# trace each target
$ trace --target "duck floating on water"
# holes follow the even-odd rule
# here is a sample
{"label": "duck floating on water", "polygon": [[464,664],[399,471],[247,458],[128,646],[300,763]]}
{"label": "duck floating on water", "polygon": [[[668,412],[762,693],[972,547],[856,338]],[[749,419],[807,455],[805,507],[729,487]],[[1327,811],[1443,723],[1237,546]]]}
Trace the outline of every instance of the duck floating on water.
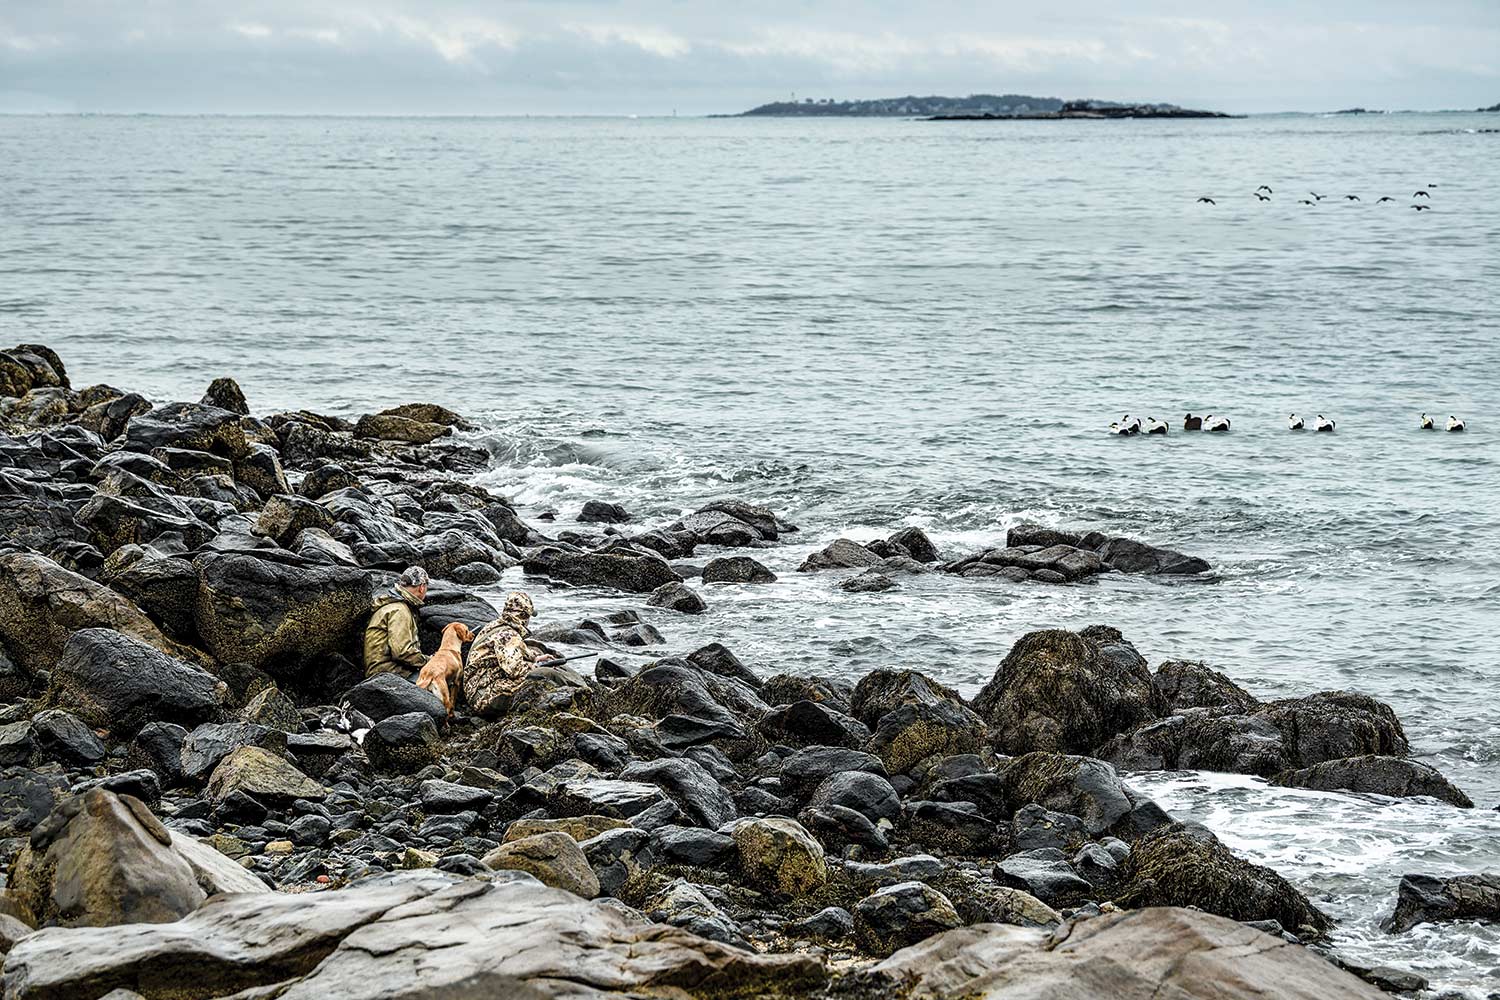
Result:
{"label": "duck floating on water", "polygon": [[1183,423],[1183,429],[1189,431],[1197,431],[1202,430],[1203,420],[1202,416],[1195,416],[1189,412],[1185,415]]}
{"label": "duck floating on water", "polygon": [[1203,418],[1203,431],[1221,433],[1230,431],[1230,422],[1229,418],[1217,415],[1209,414]]}
{"label": "duck floating on water", "polygon": [[1288,429],[1294,431],[1300,431],[1305,429],[1305,421],[1293,413],[1288,416]]}
{"label": "duck floating on water", "polygon": [[1316,418],[1315,429],[1316,432],[1334,432],[1335,428],[1335,421],[1320,414]]}
{"label": "duck floating on water", "polygon": [[1434,430],[1435,426],[1434,419],[1423,411],[1419,419],[1419,428],[1423,430]]}
{"label": "duck floating on water", "polygon": [[1445,429],[1449,432],[1462,432],[1466,430],[1466,426],[1464,421],[1451,414]]}
{"label": "duck floating on water", "polygon": [[1166,423],[1159,421],[1153,417],[1148,417],[1145,427],[1145,433],[1148,435],[1166,435],[1168,432],[1168,427]]}

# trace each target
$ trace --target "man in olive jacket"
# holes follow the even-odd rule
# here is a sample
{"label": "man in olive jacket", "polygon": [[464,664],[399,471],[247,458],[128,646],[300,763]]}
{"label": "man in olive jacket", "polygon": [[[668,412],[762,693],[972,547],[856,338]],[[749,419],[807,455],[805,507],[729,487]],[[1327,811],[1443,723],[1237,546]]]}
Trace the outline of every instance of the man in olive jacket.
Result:
{"label": "man in olive jacket", "polygon": [[420,567],[413,566],[406,569],[391,590],[375,599],[373,612],[364,634],[364,663],[367,678],[382,673],[395,673],[409,680],[413,679],[427,661],[419,643],[416,610],[424,603],[429,581],[428,573]]}

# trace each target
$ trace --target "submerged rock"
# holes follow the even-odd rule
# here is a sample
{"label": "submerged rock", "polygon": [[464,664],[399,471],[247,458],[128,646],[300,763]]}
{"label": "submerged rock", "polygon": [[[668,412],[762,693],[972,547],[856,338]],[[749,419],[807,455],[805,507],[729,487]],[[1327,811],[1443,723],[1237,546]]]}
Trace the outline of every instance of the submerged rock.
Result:
{"label": "submerged rock", "polygon": [[757,560],[747,556],[730,556],[712,559],[703,567],[702,576],[703,583],[729,583],[752,584],[774,583],[777,579],[776,575]]}
{"label": "submerged rock", "polygon": [[799,567],[798,572],[813,572],[823,570],[841,568],[858,568],[878,565],[883,559],[862,545],[847,538],[840,538],[831,543],[823,549],[809,555]]}

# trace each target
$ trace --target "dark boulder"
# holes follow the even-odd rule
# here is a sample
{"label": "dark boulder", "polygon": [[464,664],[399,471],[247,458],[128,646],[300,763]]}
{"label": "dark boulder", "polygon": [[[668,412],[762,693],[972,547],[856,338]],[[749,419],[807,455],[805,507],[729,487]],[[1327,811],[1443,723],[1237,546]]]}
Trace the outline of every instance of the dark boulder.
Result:
{"label": "dark boulder", "polygon": [[788,792],[799,797],[808,795],[832,775],[852,771],[862,771],[888,778],[888,772],[879,757],[861,751],[838,747],[818,746],[798,750],[780,764],[780,777]]}
{"label": "dark boulder", "polygon": [[955,692],[914,671],[877,670],[863,678],[855,688],[851,707],[856,718],[873,731],[866,749],[879,756],[893,773],[903,772],[929,757],[978,752],[987,742],[987,731],[983,720],[966,706]]}
{"label": "dark boulder", "polygon": [[883,819],[893,824],[900,818],[902,810],[901,802],[889,780],[879,775],[861,771],[846,771],[833,774],[818,785],[809,799],[809,806],[823,808],[835,806],[851,809],[861,814],[873,823]]}
{"label": "dark boulder", "polygon": [[131,419],[125,433],[125,448],[136,451],[151,452],[157,448],[167,447],[208,452],[232,460],[242,459],[248,452],[248,444],[240,420],[240,414],[211,405],[180,402],[162,405]]}
{"label": "dark boulder", "polygon": [[1178,551],[1154,546],[1127,538],[1117,537],[1103,542],[1096,550],[1103,563],[1118,572],[1166,575],[1187,575],[1207,573],[1211,570],[1210,563],[1200,558],[1186,555]]}
{"label": "dark boulder", "polygon": [[276,541],[278,545],[289,547],[295,537],[306,528],[328,531],[334,526],[334,519],[325,507],[304,497],[287,494],[269,496],[256,521],[254,530],[258,534]]}
{"label": "dark boulder", "polygon": [[1405,757],[1410,748],[1399,719],[1389,706],[1365,695],[1343,691],[1330,691],[1266,704],[1255,712],[1281,730],[1290,767],[1308,767],[1324,761],[1366,755]]}
{"label": "dark boulder", "polygon": [[58,710],[46,710],[35,715],[32,719],[33,738],[37,751],[47,758],[71,768],[91,767],[104,759],[106,752],[105,746],[85,724],[69,712]]}
{"label": "dark boulder", "polygon": [[437,725],[446,721],[447,713],[440,699],[432,693],[393,673],[384,673],[368,678],[344,692],[342,701],[375,723],[394,716],[418,712],[428,714]]}
{"label": "dark boulder", "polygon": [[649,782],[658,786],[682,809],[683,813],[694,825],[714,829],[736,818],[737,811],[732,797],[707,770],[695,761],[685,758],[674,759],[668,758],[656,761],[631,763],[619,773],[620,780]]}
{"label": "dark boulder", "polygon": [[245,746],[256,746],[279,754],[286,749],[286,734],[257,724],[242,722],[206,723],[195,728],[186,736],[180,751],[181,776],[188,781],[200,785],[206,782],[221,762],[234,751]]}
{"label": "dark boulder", "polygon": [[1004,764],[1000,775],[1005,786],[1008,803],[1013,811],[1027,804],[1036,804],[1052,811],[1080,817],[1088,834],[1098,835],[1114,829],[1134,808],[1126,787],[1109,764],[1093,758],[1039,751],[1017,757]]}
{"label": "dark boulder", "polygon": [[1158,715],[1150,674],[1143,657],[1113,628],[1094,626],[1077,633],[1063,630],[1033,631],[1017,641],[992,678],[973,701],[973,709],[988,723],[997,746],[1006,753],[1024,753],[1034,748],[1086,754],[1113,735],[1130,730]]}
{"label": "dark boulder", "polygon": [[702,574],[703,583],[729,583],[752,584],[774,583],[777,579],[776,575],[757,560],[747,556],[729,556],[712,559],[704,567]]}
{"label": "dark boulder", "polygon": [[324,463],[309,471],[304,477],[298,488],[301,495],[313,500],[318,500],[330,493],[345,489],[360,487],[359,479],[341,465],[334,463]]}
{"label": "dark boulder", "polygon": [[177,642],[196,642],[193,611],[198,585],[198,575],[191,562],[185,558],[164,555],[152,547],[124,546],[110,555],[97,579],[133,601],[167,635]]}
{"label": "dark boulder", "polygon": [[552,548],[533,553],[522,566],[527,574],[547,577],[577,586],[597,586],[638,593],[649,593],[666,584],[682,581],[665,560],[654,552],[626,549],[578,553]]}
{"label": "dark boulder", "polygon": [[1320,762],[1310,767],[1280,772],[1271,778],[1271,785],[1331,791],[1341,790],[1397,797],[1429,796],[1463,808],[1473,808],[1472,800],[1434,768],[1425,764],[1388,756],[1366,755]]}
{"label": "dark boulder", "polygon": [[444,425],[393,414],[366,414],[358,420],[354,428],[354,437],[419,445],[428,444],[439,438],[451,435],[453,429]]}
{"label": "dark boulder", "polygon": [[1068,862],[1062,851],[1055,848],[1044,848],[1020,852],[999,862],[994,869],[994,876],[1000,885],[1022,890],[1050,905],[1061,905],[1087,898],[1093,891],[1093,885],[1078,874]]}
{"label": "dark boulder", "polygon": [[681,582],[668,582],[656,588],[646,602],[648,606],[663,608],[685,614],[701,614],[707,611],[708,607],[702,596]]}
{"label": "dark boulder", "polygon": [[841,568],[860,568],[878,565],[883,559],[859,543],[845,538],[839,538],[824,548],[809,555],[798,568],[798,572],[810,572]]}
{"label": "dark boulder", "polygon": [[219,377],[211,382],[200,402],[207,406],[218,408],[242,415],[249,415],[250,411],[244,394],[237,382],[231,377]]}
{"label": "dark boulder", "polygon": [[822,703],[802,699],[789,705],[779,705],[757,723],[759,730],[771,740],[794,746],[818,745],[862,748],[870,738],[870,730],[856,719]]}
{"label": "dark boulder", "polygon": [[1174,660],[1163,662],[1152,677],[1152,685],[1163,709],[1171,713],[1187,708],[1220,709],[1236,713],[1247,713],[1260,705],[1259,701],[1224,674],[1200,662]]}
{"label": "dark boulder", "polygon": [[378,722],[366,733],[363,746],[372,766],[383,771],[413,774],[442,758],[443,746],[436,725],[428,712],[413,712],[392,716]]}
{"label": "dark boulder", "polygon": [[183,782],[182,755],[188,733],[187,729],[174,723],[152,722],[142,727],[136,735],[127,753],[126,761],[130,767],[148,769],[157,774],[163,787],[173,787]]}
{"label": "dark boulder", "polygon": [[856,937],[862,948],[873,955],[884,956],[921,941],[935,934],[961,926],[963,922],[953,904],[945,895],[923,882],[907,881],[883,887],[858,902],[853,911]]}
{"label": "dark boulder", "polygon": [[1191,906],[1239,921],[1274,920],[1300,936],[1318,937],[1332,926],[1332,920],[1310,903],[1304,895],[1273,870],[1250,863],[1234,855],[1211,832],[1199,826],[1174,823],[1148,834],[1135,842],[1121,874],[1121,889],[1113,900],[1122,907]]}
{"label": "dark boulder", "polygon": [[203,552],[193,560],[200,580],[194,606],[195,628],[205,647],[222,661],[246,663],[271,672],[280,679],[297,676],[299,667],[325,654],[354,647],[370,613],[372,590],[370,574],[355,568],[315,563],[290,555],[232,552]]}
{"label": "dark boulder", "polygon": [[1115,736],[1094,751],[1094,755],[1123,770],[1205,770],[1250,774],[1268,777],[1287,769],[1289,762],[1282,732],[1268,720],[1258,715],[1222,714],[1210,709],[1190,708],[1167,718],[1146,723],[1131,732]]}
{"label": "dark boulder", "polygon": [[586,523],[618,524],[630,522],[633,518],[631,514],[623,507],[617,504],[593,500],[585,502],[577,520]]}
{"label": "dark boulder", "polygon": [[866,546],[883,558],[895,556],[905,556],[924,564],[936,562],[940,559],[937,549],[923,530],[916,527],[909,527],[897,531],[884,540]]}
{"label": "dark boulder", "polygon": [[1382,928],[1391,933],[1401,933],[1421,923],[1466,920],[1493,924],[1500,923],[1500,870],[1442,878],[1418,874],[1407,875],[1401,879],[1395,909],[1382,923]]}
{"label": "dark boulder", "polygon": [[752,687],[734,678],[724,677],[699,668],[685,660],[665,659],[649,665],[623,682],[610,693],[610,703],[616,711],[660,720],[657,728],[663,745],[674,750],[722,739],[745,740],[749,735],[749,718],[761,716],[767,709]]}
{"label": "dark boulder", "polygon": [[172,722],[192,726],[222,716],[227,690],[225,683],[197,667],[167,655],[126,634],[106,628],[88,628],[72,633],[52,671],[53,697],[92,727],[108,730],[117,737],[129,737],[149,722]]}

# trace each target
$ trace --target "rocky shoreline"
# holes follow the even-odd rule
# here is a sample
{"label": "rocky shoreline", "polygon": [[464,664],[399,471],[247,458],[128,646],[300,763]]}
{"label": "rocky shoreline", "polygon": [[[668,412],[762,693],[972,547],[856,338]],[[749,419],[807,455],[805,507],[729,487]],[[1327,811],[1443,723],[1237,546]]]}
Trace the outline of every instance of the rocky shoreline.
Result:
{"label": "rocky shoreline", "polygon": [[[855,683],[751,668],[720,643],[668,656],[674,615],[713,613],[693,581],[776,582],[751,554],[797,531],[785,518],[743,499],[724,499],[661,527],[635,528],[627,510],[594,502],[577,528],[549,532],[468,479],[491,463],[462,416],[432,404],[407,404],[351,420],[305,411],[255,416],[232,379],[215,380],[200,401],[159,404],[108,386],[72,387],[62,358],[38,344],[0,352],[0,857],[0,946],[6,1000],[487,996],[920,997],[1117,995],[1368,997],[1423,985],[1394,969],[1343,969],[1326,941],[1333,919],[1280,875],[1236,856],[1203,827],[1175,821],[1120,773],[1183,768],[1261,775],[1275,784],[1473,803],[1434,769],[1413,761],[1399,718],[1378,700],[1342,690],[1265,703],[1205,663],[1173,659],[1152,670],[1124,635],[1108,626],[1025,634],[972,701],[913,669],[877,669]],[[590,672],[538,667],[495,718],[449,720],[437,698],[390,674],[365,681],[357,649],[372,597],[407,565],[422,565],[435,580],[419,617],[425,650],[453,620],[477,628],[497,615],[481,589],[519,565],[533,587],[584,586],[614,594],[609,613],[548,628],[535,636],[555,653],[599,652]],[[809,556],[801,571],[851,571],[845,590],[885,590],[899,574],[940,572],[1063,586],[1106,571],[1203,577],[1206,561],[1131,540],[1022,526],[998,549],[946,557],[916,528],[864,546],[844,538]],[[1416,873],[1402,882],[1391,934],[1428,920],[1500,918],[1500,876],[1440,880]]]}

